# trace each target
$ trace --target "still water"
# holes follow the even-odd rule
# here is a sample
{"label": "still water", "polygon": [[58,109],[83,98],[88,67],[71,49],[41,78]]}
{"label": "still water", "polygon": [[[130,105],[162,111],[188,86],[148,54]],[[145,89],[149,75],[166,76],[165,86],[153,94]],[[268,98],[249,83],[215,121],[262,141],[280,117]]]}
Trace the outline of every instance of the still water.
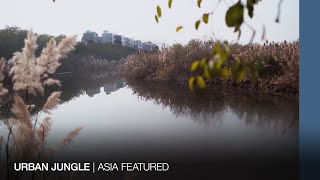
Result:
{"label": "still water", "polygon": [[[69,80],[63,81],[63,86],[57,90],[62,90],[62,102],[50,115],[54,121],[53,125],[46,142],[48,147],[53,147],[59,144],[68,133],[77,127],[83,127],[78,136],[74,138],[71,144],[57,153],[54,160],[58,161],[115,162],[165,162],[170,164],[170,171],[166,173],[139,173],[139,179],[196,179],[239,179],[298,179],[299,159],[298,141],[299,115],[298,101],[282,96],[271,96],[266,94],[222,88],[208,88],[202,93],[191,93],[187,88],[153,83],[126,81],[120,78],[110,77],[105,79]],[[2,110],[2,119],[9,117],[9,110]],[[39,107],[45,102],[44,98],[34,102]],[[0,135],[5,135],[6,129],[1,125]],[[45,118],[49,114],[39,113],[39,119]],[[106,173],[101,173],[101,179],[105,179]],[[118,177],[118,174],[107,174],[112,176]],[[121,173],[118,179],[123,179]],[[93,177],[97,180],[97,174]]]}
{"label": "still water", "polygon": [[[48,138],[48,146],[57,144],[74,128],[83,127],[79,135],[73,140],[72,144],[59,153],[56,157],[84,160],[133,161],[205,162],[224,160],[247,159],[258,159],[262,161],[277,159],[281,162],[296,162],[298,158],[298,102],[290,101],[283,97],[277,96],[269,96],[265,94],[243,92],[238,90],[211,88],[200,94],[192,94],[186,87],[175,87],[150,83],[134,82],[126,82],[121,79],[109,79],[87,87],[85,80],[81,82],[75,94],[62,90],[69,95],[64,97],[65,101],[54,110],[51,115],[54,121],[53,126]],[[47,114],[40,114],[43,119]]]}

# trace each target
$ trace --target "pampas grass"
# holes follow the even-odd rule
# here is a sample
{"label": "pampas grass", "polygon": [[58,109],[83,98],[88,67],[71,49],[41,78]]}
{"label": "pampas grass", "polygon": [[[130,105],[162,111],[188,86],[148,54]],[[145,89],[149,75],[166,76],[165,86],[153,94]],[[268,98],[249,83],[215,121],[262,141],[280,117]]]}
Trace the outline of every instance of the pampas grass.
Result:
{"label": "pampas grass", "polygon": [[68,37],[64,39],[57,46],[55,39],[53,38],[48,42],[46,47],[42,51],[41,55],[38,58],[34,55],[37,48],[36,40],[37,42],[37,37],[33,32],[29,32],[26,40],[25,41],[25,45],[21,52],[16,52],[13,57],[9,61],[12,67],[9,73],[12,77],[14,84],[13,88],[16,91],[26,90],[29,94],[37,95],[37,93],[43,94],[44,90],[44,86],[49,85],[60,85],[60,81],[49,77],[49,75],[54,73],[61,64],[60,59],[65,58],[67,53],[74,49],[74,47],[76,44],[76,37]]}
{"label": "pampas grass", "polygon": [[61,149],[67,145],[71,143],[72,139],[73,139],[78,135],[82,128],[83,127],[78,127],[80,128],[77,128],[70,132],[63,140],[58,147],[58,149]]}
{"label": "pampas grass", "polygon": [[42,141],[44,141],[48,134],[52,126],[52,122],[53,123],[51,118],[50,117],[46,117],[40,125],[38,129],[36,131],[38,138]]}
{"label": "pampas grass", "polygon": [[[51,117],[45,117],[42,122],[38,122],[38,113],[35,117],[31,116],[31,112],[35,107],[33,104],[28,104],[28,94],[39,95],[43,95],[44,93],[45,86],[52,85],[60,85],[60,81],[51,77],[50,76],[56,72],[57,68],[61,65],[60,60],[66,57],[69,52],[73,50],[76,43],[76,37],[65,37],[58,45],[53,38],[49,41],[39,57],[36,57],[35,53],[37,48],[37,37],[33,32],[29,32],[27,37],[25,40],[25,44],[21,51],[14,53],[12,58],[9,61],[9,76],[12,76],[13,89],[16,95],[13,98],[13,103],[11,109],[13,116],[6,123],[9,131],[6,145],[7,165],[7,179],[12,175],[12,163],[17,161],[32,162],[37,162],[46,159],[50,159],[58,150],[71,143],[71,140],[79,134],[81,128],[77,128],[69,133],[62,141],[63,142],[55,147],[51,148],[45,146],[45,140],[49,133],[52,126],[53,122]],[[60,102],[61,92],[53,92],[48,98],[40,113],[50,114],[51,110],[58,106]],[[0,64],[0,81],[4,80],[3,70],[6,65],[5,60],[1,57]],[[7,91],[0,82],[0,96],[3,96]],[[26,96],[25,101],[19,94],[19,92],[25,92]],[[0,151],[3,140],[2,136],[0,139]]]}
{"label": "pampas grass", "polygon": [[14,141],[16,147],[15,158],[21,160],[27,160],[25,161],[33,160],[36,156],[37,152],[38,151],[33,148],[36,147],[37,142],[34,139],[33,124],[32,126],[31,116],[29,110],[28,110],[26,105],[23,100],[20,96],[15,96],[14,99],[14,103],[11,109],[11,110],[15,117],[11,118],[10,122],[13,129]]}
{"label": "pampas grass", "polygon": [[50,114],[50,110],[54,109],[60,102],[61,92],[53,92],[48,98],[45,104],[44,103],[43,111]]}

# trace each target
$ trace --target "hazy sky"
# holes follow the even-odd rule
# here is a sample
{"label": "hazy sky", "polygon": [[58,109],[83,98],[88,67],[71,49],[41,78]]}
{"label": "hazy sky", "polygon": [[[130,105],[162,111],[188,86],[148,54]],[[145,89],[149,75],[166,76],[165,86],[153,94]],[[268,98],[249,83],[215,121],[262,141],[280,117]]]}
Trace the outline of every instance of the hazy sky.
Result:
{"label": "hazy sky", "polygon": [[[55,35],[63,34],[70,35],[78,35],[79,39],[86,30],[96,31],[100,34],[104,30],[142,40],[149,40],[158,43],[188,42],[191,38],[205,38],[212,37],[220,39],[233,40],[237,40],[237,35],[233,33],[232,29],[226,27],[224,20],[224,16],[228,5],[236,2],[236,0],[225,0],[227,3],[222,2],[216,10],[217,0],[203,0],[203,8],[199,9],[196,5],[196,0],[173,0],[173,6],[170,11],[167,6],[167,0],[58,0],[54,3],[50,0],[0,0],[0,28],[10,25],[15,25],[27,29],[31,29],[38,33],[45,33]],[[262,24],[266,24],[266,38],[271,41],[296,40],[299,38],[299,0],[284,0],[282,4],[282,9],[280,23],[275,23],[277,8],[279,0],[264,0],[260,2],[255,10],[256,14],[253,20],[247,22],[256,28],[257,32],[255,41],[259,42],[261,38]],[[201,24],[197,32],[194,27],[194,22],[201,17],[203,13],[215,10],[214,16],[210,18],[209,25]],[[159,24],[156,23],[154,17],[158,3],[163,9],[163,14]],[[243,27],[241,42],[248,42],[251,36],[251,32],[247,27]],[[184,29],[177,33],[174,31],[178,25],[184,26]]]}

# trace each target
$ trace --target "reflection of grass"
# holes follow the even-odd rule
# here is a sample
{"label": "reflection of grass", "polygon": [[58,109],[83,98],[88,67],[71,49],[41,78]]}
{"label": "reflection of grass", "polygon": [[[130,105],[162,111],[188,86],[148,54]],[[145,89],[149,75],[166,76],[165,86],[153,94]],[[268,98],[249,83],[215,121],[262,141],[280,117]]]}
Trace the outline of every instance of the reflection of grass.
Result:
{"label": "reflection of grass", "polygon": [[136,95],[145,100],[151,100],[156,104],[168,107],[177,116],[191,116],[196,121],[203,123],[219,121],[222,115],[227,111],[232,111],[239,119],[243,119],[246,123],[264,126],[276,127],[278,125],[285,127],[288,122],[294,117],[298,118],[298,102],[294,100],[290,100],[283,98],[264,94],[250,93],[234,89],[230,89],[213,87],[209,88],[198,94],[190,93],[187,87],[166,85],[162,83],[155,83],[149,82],[149,83],[138,81],[129,80],[127,83]]}
{"label": "reflection of grass", "polygon": [[[230,80],[214,79],[208,83],[211,84],[229,86],[234,86],[249,89],[264,91],[281,92],[298,94],[299,90],[299,42],[294,42],[290,43],[285,42],[281,43],[270,43],[261,45],[257,44],[244,45],[236,44],[231,44],[230,46],[232,54],[230,58],[232,64],[237,56],[245,63],[254,63],[260,71],[260,78],[256,81],[252,81],[250,76],[238,84]],[[210,59],[212,56],[212,51],[211,47],[214,42],[205,42],[196,40],[192,40],[186,45],[176,44],[170,47],[165,48],[161,51],[157,52],[138,53],[138,54],[128,56],[125,63],[122,68],[122,73],[128,78],[156,81],[168,82],[174,84],[187,84],[189,77],[191,77],[190,66],[194,60],[198,60],[204,58]]]}

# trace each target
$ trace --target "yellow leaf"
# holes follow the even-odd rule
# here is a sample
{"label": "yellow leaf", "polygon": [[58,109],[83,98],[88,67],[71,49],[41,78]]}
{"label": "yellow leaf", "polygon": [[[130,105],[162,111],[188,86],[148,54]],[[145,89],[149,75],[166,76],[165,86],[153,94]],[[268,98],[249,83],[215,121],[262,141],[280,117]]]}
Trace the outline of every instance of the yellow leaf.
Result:
{"label": "yellow leaf", "polygon": [[158,4],[157,9],[157,13],[160,18],[162,16],[162,12],[160,6]]}
{"label": "yellow leaf", "polygon": [[196,20],[195,27],[197,31],[201,22],[199,19],[197,22]]}
{"label": "yellow leaf", "polygon": [[195,77],[191,77],[188,82],[189,89],[193,92],[194,90],[194,85]]}
{"label": "yellow leaf", "polygon": [[211,75],[210,75],[208,66],[205,66],[204,69],[203,75],[206,79],[210,80],[211,79]]}
{"label": "yellow leaf", "polygon": [[204,16],[202,17],[203,21],[207,24],[209,20],[209,14],[206,13],[202,15]]}
{"label": "yellow leaf", "polygon": [[159,22],[159,20],[157,15],[155,15],[155,19],[158,24]]}
{"label": "yellow leaf", "polygon": [[200,9],[201,7],[202,0],[197,0],[197,4]]}
{"label": "yellow leaf", "polygon": [[176,28],[176,32],[181,31],[179,30],[183,29],[183,26],[179,26]]}
{"label": "yellow leaf", "polygon": [[200,62],[201,61],[198,60],[194,61],[191,65],[191,71],[195,71],[198,67],[200,63]]}
{"label": "yellow leaf", "polygon": [[197,76],[197,79],[196,79],[198,86],[200,89],[204,89],[206,86],[205,80],[204,80],[202,76]]}
{"label": "yellow leaf", "polygon": [[171,10],[173,0],[169,0],[168,2],[168,6]]}

